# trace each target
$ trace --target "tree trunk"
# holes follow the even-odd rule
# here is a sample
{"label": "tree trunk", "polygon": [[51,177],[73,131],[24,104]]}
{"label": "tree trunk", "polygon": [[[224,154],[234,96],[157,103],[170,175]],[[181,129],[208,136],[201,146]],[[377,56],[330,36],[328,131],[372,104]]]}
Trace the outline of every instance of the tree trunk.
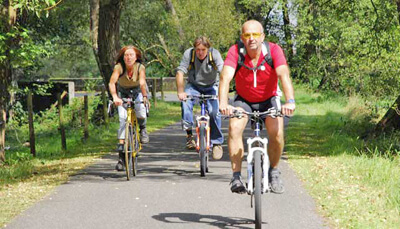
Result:
{"label": "tree trunk", "polygon": [[[6,58],[0,62],[0,165],[5,161],[5,135],[7,116],[7,109],[9,102],[10,98],[9,87],[11,83],[12,78],[11,67],[9,56],[10,51],[9,48],[13,40],[9,39],[5,41],[5,54]],[[10,0],[3,0],[3,2],[0,6],[0,31],[2,34],[6,34],[14,24],[16,20],[16,11],[11,7],[12,1]]]}
{"label": "tree trunk", "polygon": [[[183,41],[184,39],[184,31],[180,23],[180,21],[178,17],[174,8],[174,6],[171,0],[165,0],[166,6],[166,10],[171,13],[174,20],[178,29],[178,32],[180,40]],[[179,49],[183,51],[186,48],[181,44],[180,48]]]}
{"label": "tree trunk", "polygon": [[107,1],[101,1],[99,9],[99,16],[98,39],[98,50],[99,66],[102,77],[105,85],[108,90],[108,85],[113,69],[115,63],[115,59],[120,48],[119,37],[120,17],[123,1],[123,0],[111,0]]}
{"label": "tree trunk", "polygon": [[293,45],[292,39],[292,35],[290,27],[289,10],[289,1],[287,1],[285,5],[284,3],[283,9],[283,13],[284,29],[286,43],[285,47],[287,55],[287,59],[290,64],[294,54],[292,45]]}
{"label": "tree trunk", "polygon": [[99,68],[100,70],[100,62],[98,52],[98,34],[99,18],[99,14],[100,0],[90,0],[90,36],[93,50],[95,58]]}
{"label": "tree trunk", "polygon": [[382,119],[380,120],[375,129],[375,134],[383,132],[389,132],[395,130],[400,130],[400,96],[399,96],[391,107],[386,113]]}

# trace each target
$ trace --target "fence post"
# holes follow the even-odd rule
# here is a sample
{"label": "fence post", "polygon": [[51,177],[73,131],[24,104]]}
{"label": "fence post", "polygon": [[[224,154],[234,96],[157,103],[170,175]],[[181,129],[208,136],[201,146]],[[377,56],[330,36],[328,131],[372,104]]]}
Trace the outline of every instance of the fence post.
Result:
{"label": "fence post", "polygon": [[35,156],[36,158],[35,141],[34,125],[33,120],[33,108],[32,97],[32,93],[30,90],[28,93],[27,107],[28,105],[28,111],[29,127],[30,151],[34,158]]}
{"label": "fence post", "polygon": [[107,128],[109,125],[108,107],[108,102],[107,100],[106,91],[104,87],[102,89],[102,95],[103,107],[103,111],[104,121]]}
{"label": "fence post", "polygon": [[157,104],[156,100],[157,102],[156,95],[156,89],[157,79],[155,78],[153,78],[152,85],[152,96],[154,104],[154,108],[156,108],[157,105],[156,102]]}
{"label": "fence post", "polygon": [[59,116],[59,125],[61,136],[62,151],[67,149],[66,140],[64,125],[63,115],[62,110],[62,101],[61,94],[59,93],[57,93],[58,102]]}
{"label": "fence post", "polygon": [[164,82],[163,77],[160,77],[161,85],[160,84],[161,96],[161,100],[164,101],[164,94],[163,85],[164,84],[163,80]]}
{"label": "fence post", "polygon": [[89,136],[89,129],[88,131],[89,123],[89,119],[88,102],[88,95],[84,95],[84,140],[87,140]]}

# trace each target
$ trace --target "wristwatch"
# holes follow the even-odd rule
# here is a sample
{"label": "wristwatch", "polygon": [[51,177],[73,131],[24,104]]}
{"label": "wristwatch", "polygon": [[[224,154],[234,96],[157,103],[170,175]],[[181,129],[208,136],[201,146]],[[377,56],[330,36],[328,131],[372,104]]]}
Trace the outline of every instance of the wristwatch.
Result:
{"label": "wristwatch", "polygon": [[285,102],[289,103],[295,103],[295,99],[290,99]]}

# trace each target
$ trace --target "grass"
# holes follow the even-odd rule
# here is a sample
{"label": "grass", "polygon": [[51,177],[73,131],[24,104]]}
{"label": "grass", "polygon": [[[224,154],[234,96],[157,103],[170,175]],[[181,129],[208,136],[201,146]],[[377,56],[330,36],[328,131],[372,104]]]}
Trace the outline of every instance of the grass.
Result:
{"label": "grass", "polygon": [[[400,224],[400,168],[399,149],[386,147],[387,151],[370,150],[372,143],[362,140],[361,136],[371,124],[366,122],[370,113],[360,98],[353,98],[345,100],[337,97],[327,99],[318,94],[312,93],[301,87],[296,87],[296,98],[298,102],[296,113],[290,122],[287,134],[287,149],[289,156],[289,163],[303,181],[305,186],[316,201],[320,213],[325,216],[330,227],[335,228],[398,228]],[[379,146],[384,141],[372,142]]]}
{"label": "grass", "polygon": [[[61,141],[58,133],[54,134],[56,124],[46,129],[42,125],[36,133],[37,145],[36,149],[37,153],[37,158],[32,158],[29,154],[29,148],[25,147],[15,147],[11,150],[6,152],[7,162],[9,163],[0,168],[0,227],[2,227],[13,218],[42,198],[51,192],[54,188],[68,180],[69,176],[73,174],[96,161],[100,157],[113,151],[116,145],[116,139],[118,124],[117,116],[112,121],[109,128],[101,126],[92,125],[90,129],[90,137],[86,142],[82,142],[82,128],[73,128],[68,130],[67,135],[67,151],[61,152]],[[148,131],[151,132],[176,122],[180,119],[180,108],[179,103],[165,103],[158,100],[156,109],[151,109],[149,118],[147,124]],[[8,144],[19,144],[18,140],[10,138]],[[26,131],[21,131],[20,137],[26,135]]]}

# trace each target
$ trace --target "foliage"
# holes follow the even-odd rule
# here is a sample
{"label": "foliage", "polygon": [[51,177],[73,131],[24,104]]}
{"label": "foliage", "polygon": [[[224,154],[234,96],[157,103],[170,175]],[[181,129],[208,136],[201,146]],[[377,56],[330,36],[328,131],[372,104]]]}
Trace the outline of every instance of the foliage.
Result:
{"label": "foliage", "polygon": [[[192,46],[194,39],[200,35],[204,35],[209,37],[214,47],[218,49],[223,53],[238,39],[238,32],[240,28],[240,17],[235,11],[233,0],[214,1],[210,0],[204,1],[197,1],[193,0],[185,1],[172,1],[178,18],[178,23],[174,18],[172,14],[167,11],[162,1],[149,1],[141,0],[137,1],[129,0],[126,4],[121,16],[121,45],[133,44],[139,47],[145,54],[146,62],[148,66],[146,71],[148,76],[167,76],[173,74],[173,69],[178,65],[184,50]],[[178,31],[181,27],[183,31],[183,37],[180,37]],[[161,43],[165,41],[166,47]]]}
{"label": "foliage", "polygon": [[295,5],[297,10],[297,25],[295,29],[296,47],[295,63],[292,67],[292,71],[297,79],[307,82],[316,89],[331,90],[349,95],[354,94],[360,94],[366,97],[388,98],[392,99],[400,93],[400,88],[393,85],[400,85],[398,74],[400,70],[400,27],[397,19],[398,15],[396,4],[392,1],[377,0],[371,1],[364,0],[360,1],[348,1],[297,0]]}

